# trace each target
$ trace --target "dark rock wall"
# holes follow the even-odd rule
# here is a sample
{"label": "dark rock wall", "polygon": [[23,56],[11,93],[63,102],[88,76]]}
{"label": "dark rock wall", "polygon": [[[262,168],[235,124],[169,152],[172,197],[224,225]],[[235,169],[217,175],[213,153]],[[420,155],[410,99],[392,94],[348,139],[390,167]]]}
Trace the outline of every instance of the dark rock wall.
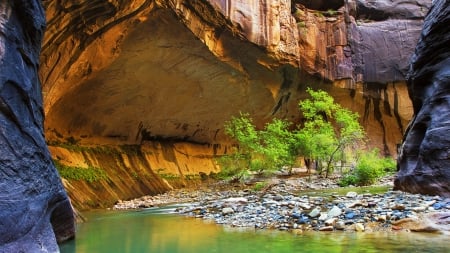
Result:
{"label": "dark rock wall", "polygon": [[56,242],[65,240],[74,236],[74,221],[71,205],[52,162],[51,157],[46,145],[43,133],[43,115],[42,100],[38,72],[40,48],[45,25],[44,11],[40,1],[16,0],[18,1],[1,1],[0,6],[0,252],[54,252],[58,250]]}
{"label": "dark rock wall", "polygon": [[415,116],[410,124],[404,139],[399,158],[399,171],[395,181],[395,188],[401,190],[417,193],[436,194],[450,197],[450,76],[450,1],[446,0],[436,1],[426,18],[421,37],[414,54],[409,72],[408,83],[409,94],[413,102]]}

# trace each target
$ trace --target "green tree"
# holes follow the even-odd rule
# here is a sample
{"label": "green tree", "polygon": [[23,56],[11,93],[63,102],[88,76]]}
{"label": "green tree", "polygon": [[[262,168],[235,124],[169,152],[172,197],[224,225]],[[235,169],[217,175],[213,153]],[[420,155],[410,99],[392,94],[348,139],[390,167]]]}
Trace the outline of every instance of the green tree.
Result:
{"label": "green tree", "polygon": [[358,121],[358,114],[346,109],[334,102],[334,100],[329,94],[321,90],[314,91],[308,87],[307,91],[311,98],[299,102],[299,107],[305,120],[304,125],[297,132],[299,153],[304,156],[306,160],[315,161],[319,166],[319,174],[321,171],[321,163],[325,162],[325,168],[326,178],[332,171],[333,165],[339,158],[342,162],[346,152],[352,154],[365,137],[364,131]]}
{"label": "green tree", "polygon": [[270,122],[266,124],[265,128],[261,131],[259,131],[259,142],[260,144],[256,153],[260,154],[265,162],[266,170],[270,172],[274,171],[279,170],[284,167],[291,169],[296,157],[295,149],[295,145],[296,141],[292,131],[289,130],[291,123],[284,120],[279,119],[275,119]]}
{"label": "green tree", "polygon": [[295,148],[296,139],[293,134],[289,129],[291,123],[280,119],[274,119],[265,125],[264,129],[258,131],[248,113],[240,113],[240,117],[232,117],[231,120],[226,122],[224,126],[226,134],[238,142],[238,147],[229,154],[221,157],[218,161],[221,166],[223,176],[228,177],[232,176],[235,179],[241,179],[251,172],[262,174],[269,174],[284,167],[291,169],[296,157]]}

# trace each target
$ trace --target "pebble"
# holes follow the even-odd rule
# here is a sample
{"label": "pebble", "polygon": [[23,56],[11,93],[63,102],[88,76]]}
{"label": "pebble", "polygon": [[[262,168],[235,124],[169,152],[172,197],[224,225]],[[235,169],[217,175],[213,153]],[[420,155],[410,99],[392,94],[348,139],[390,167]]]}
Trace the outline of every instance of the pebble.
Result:
{"label": "pebble", "polygon": [[364,225],[360,223],[356,223],[355,226],[355,231],[359,232],[363,232],[365,229]]}
{"label": "pebble", "polygon": [[[438,196],[430,196],[400,192],[391,190],[381,194],[358,193],[350,191],[343,195],[333,194],[326,196],[312,196],[301,191],[308,189],[323,189],[321,185],[307,182],[302,179],[293,179],[275,183],[264,192],[259,192],[246,189],[237,189],[227,186],[215,188],[206,188],[193,191],[185,190],[176,190],[156,196],[146,196],[128,201],[119,200],[113,209],[140,209],[177,203],[176,213],[212,221],[216,223],[236,227],[251,227],[257,229],[273,229],[294,231],[298,233],[307,230],[325,231],[346,230],[362,232],[367,231],[393,230],[402,229],[392,223],[405,219],[414,219],[423,214],[439,212],[450,212],[450,199],[444,199]],[[334,185],[327,181],[328,185]]]}

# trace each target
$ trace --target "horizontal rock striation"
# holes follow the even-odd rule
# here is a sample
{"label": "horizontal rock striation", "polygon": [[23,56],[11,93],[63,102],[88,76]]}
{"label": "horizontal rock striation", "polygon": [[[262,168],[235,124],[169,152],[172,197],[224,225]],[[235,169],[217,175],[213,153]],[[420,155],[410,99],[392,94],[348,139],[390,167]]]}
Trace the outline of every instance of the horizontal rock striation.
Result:
{"label": "horizontal rock striation", "polygon": [[415,116],[409,126],[403,142],[399,159],[399,170],[395,182],[395,188],[416,193],[436,194],[450,197],[450,126],[449,122],[450,114],[450,101],[449,97],[450,77],[450,1],[435,1],[433,6],[426,18],[422,34],[413,57],[409,73],[408,82],[409,93],[413,103]]}
{"label": "horizontal rock striation", "polygon": [[[360,114],[362,123],[369,135],[371,145],[378,147],[386,154],[395,155],[403,133],[412,114],[412,105],[407,93],[405,81],[409,58],[417,41],[429,1],[298,1],[276,0],[243,1],[219,0],[149,0],[117,1],[95,0],[43,1],[48,23],[42,49],[40,72],[46,117],[45,130],[47,141],[56,147],[69,143],[79,145],[144,145],[149,142],[166,144],[191,143],[188,153],[204,153],[202,147],[227,146],[229,141],[223,133],[224,122],[241,111],[250,113],[259,128],[273,117],[280,117],[299,122],[298,101],[304,98],[306,87],[321,88],[331,93],[338,102]],[[74,187],[68,188],[80,208],[87,207],[89,202],[98,199],[91,184],[68,181]],[[86,161],[114,171],[121,162],[112,158],[109,163],[102,154],[91,153]],[[133,197],[138,192],[121,187],[120,194],[116,194],[111,185],[101,183],[98,187],[108,193],[108,199]],[[217,170],[210,155],[198,164],[202,169],[212,171]],[[162,188],[149,186],[160,181],[155,177],[141,190],[158,193]],[[152,175],[161,167],[154,160],[142,169]],[[184,172],[185,166],[169,162],[165,168],[177,174],[177,168]],[[81,191],[93,193],[87,198],[79,198]],[[52,149],[53,157],[57,160],[60,153]],[[73,158],[80,155],[72,152]],[[208,154],[216,151],[209,149]]]}
{"label": "horizontal rock striation", "polygon": [[[418,39],[423,18],[428,7],[427,1],[381,1],[376,6],[370,1],[300,1],[272,0],[246,1],[201,0],[193,1],[104,1],[43,1],[47,12],[48,28],[43,45],[40,74],[43,84],[47,139],[63,142],[69,137],[84,143],[136,143],[151,140],[187,141],[197,143],[222,143],[227,141],[223,132],[223,122],[240,111],[249,112],[260,127],[272,117],[284,117],[296,122],[301,119],[296,104],[305,97],[304,89],[308,86],[327,90],[341,103],[360,114],[373,146],[379,147],[387,154],[396,155],[396,147],[411,116],[411,106],[404,81],[408,60]],[[380,8],[383,17],[367,15],[373,8]]]}
{"label": "horizontal rock striation", "polygon": [[[58,164],[71,168],[76,168],[80,170],[92,168],[103,171],[104,176],[93,180],[64,178],[63,182],[75,207],[79,210],[106,208],[110,207],[120,200],[126,200],[146,195],[156,195],[175,188],[190,187],[196,186],[212,172],[217,173],[219,169],[214,160],[214,156],[223,154],[227,147],[216,145],[202,145],[187,143],[147,142],[140,145],[100,146],[83,147],[79,146],[50,146],[50,151],[57,160]],[[198,175],[203,174],[203,179]]]}
{"label": "horizontal rock striation", "polygon": [[53,164],[43,136],[43,116],[42,99],[38,74],[40,46],[45,26],[45,16],[40,1],[1,1],[0,6],[0,252],[58,252],[57,243],[72,238],[75,232],[75,228],[72,207]]}

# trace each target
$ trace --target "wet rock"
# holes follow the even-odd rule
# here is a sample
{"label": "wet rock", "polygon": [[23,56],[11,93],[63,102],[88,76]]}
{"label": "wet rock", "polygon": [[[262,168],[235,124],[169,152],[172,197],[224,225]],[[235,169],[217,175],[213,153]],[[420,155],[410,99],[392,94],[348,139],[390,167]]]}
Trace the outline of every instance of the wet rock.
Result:
{"label": "wet rock", "polygon": [[435,213],[425,214],[420,217],[408,218],[401,219],[392,223],[394,225],[400,229],[407,229],[411,231],[418,232],[441,232],[450,231],[450,212],[439,212]]}
{"label": "wet rock", "polygon": [[450,161],[449,157],[450,147],[450,124],[448,124],[450,117],[449,89],[450,81],[450,25],[450,3],[446,1],[433,1],[433,5],[425,20],[423,31],[413,56],[408,76],[408,86],[409,94],[413,101],[414,117],[405,134],[398,161],[399,170],[394,183],[395,189],[417,193],[450,197]]}

